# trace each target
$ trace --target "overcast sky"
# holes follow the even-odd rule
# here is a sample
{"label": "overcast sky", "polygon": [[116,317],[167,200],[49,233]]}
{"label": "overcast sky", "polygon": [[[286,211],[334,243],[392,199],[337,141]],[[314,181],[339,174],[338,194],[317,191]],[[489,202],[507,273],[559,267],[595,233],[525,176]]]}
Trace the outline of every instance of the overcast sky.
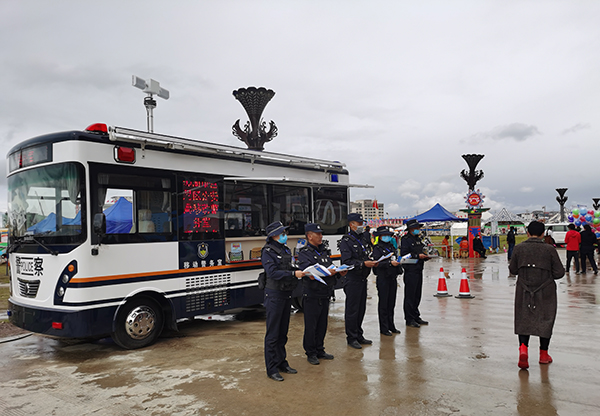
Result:
{"label": "overcast sky", "polygon": [[[155,114],[155,132],[245,147],[230,131],[238,117],[243,125],[248,117],[231,92],[239,87],[264,86],[277,92],[262,114],[266,121],[275,120],[280,135],[266,146],[266,150],[346,162],[353,183],[373,184],[375,189],[353,189],[352,199],[375,198],[385,204],[390,216],[413,215],[439,202],[451,211],[463,208],[467,186],[458,173],[468,167],[460,155],[468,153],[486,154],[478,166],[486,175],[477,185],[486,197],[484,205],[496,211],[504,207],[517,213],[539,209],[558,210],[555,188],[567,187],[568,204],[592,204],[591,198],[600,196],[598,173],[600,166],[600,1],[448,1],[362,1],[342,0],[288,1],[35,1],[3,0],[0,4],[0,139],[5,153],[18,142],[45,133],[83,128],[95,122],[144,130],[147,126],[142,92],[131,86],[131,75],[156,79],[172,94],[168,101],[159,99]],[[0,210],[6,210],[6,177],[0,178]],[[7,170],[4,157],[0,168]]]}

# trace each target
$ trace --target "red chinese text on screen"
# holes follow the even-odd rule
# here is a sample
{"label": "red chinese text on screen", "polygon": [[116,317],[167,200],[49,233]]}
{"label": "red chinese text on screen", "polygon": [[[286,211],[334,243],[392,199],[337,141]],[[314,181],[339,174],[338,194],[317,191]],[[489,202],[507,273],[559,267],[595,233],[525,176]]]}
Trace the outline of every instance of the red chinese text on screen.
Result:
{"label": "red chinese text on screen", "polygon": [[218,187],[216,183],[200,181],[193,181],[183,180],[183,220],[185,233],[195,233],[200,232],[217,233],[219,230],[219,221],[218,217],[219,203]]}

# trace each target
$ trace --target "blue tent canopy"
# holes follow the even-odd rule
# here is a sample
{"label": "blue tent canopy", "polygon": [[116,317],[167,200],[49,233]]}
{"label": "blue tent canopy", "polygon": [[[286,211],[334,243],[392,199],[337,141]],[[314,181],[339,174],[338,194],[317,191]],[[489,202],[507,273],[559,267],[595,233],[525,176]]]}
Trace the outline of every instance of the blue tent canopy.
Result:
{"label": "blue tent canopy", "polygon": [[[26,230],[29,232],[33,232],[34,234],[38,234],[46,232],[52,232],[56,231],[56,214],[52,212],[45,218],[41,221],[33,225]],[[79,212],[75,218],[68,218],[62,217],[62,225],[81,225],[81,213]]]}
{"label": "blue tent canopy", "polygon": [[106,219],[106,234],[120,234],[129,233],[132,227],[132,203],[123,197],[120,197],[115,204],[105,210],[104,212]]}
{"label": "blue tent canopy", "polygon": [[438,203],[427,211],[414,217],[405,219],[404,222],[405,222],[411,219],[415,219],[420,222],[432,222],[455,221],[467,221],[467,218],[459,218],[455,216]]}

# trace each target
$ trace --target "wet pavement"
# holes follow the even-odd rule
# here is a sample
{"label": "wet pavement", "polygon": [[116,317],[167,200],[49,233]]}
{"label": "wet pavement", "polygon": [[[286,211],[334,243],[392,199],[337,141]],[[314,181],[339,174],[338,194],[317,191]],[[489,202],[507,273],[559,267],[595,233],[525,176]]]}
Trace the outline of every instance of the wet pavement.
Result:
{"label": "wet pavement", "polygon": [[[600,315],[598,278],[591,273],[566,277],[558,281],[558,314],[550,349],[554,363],[542,366],[537,363],[538,339],[533,337],[530,343],[530,369],[526,371],[517,368],[518,343],[513,331],[513,302],[515,279],[508,277],[506,255],[490,255],[487,259],[433,260],[426,264],[421,314],[430,324],[419,329],[403,327],[400,288],[395,320],[403,333],[391,337],[379,336],[377,319],[377,297],[373,275],[369,279],[369,297],[364,325],[365,334],[374,344],[357,351],[346,346],[343,318],[344,308],[343,291],[337,291],[337,300],[332,303],[326,349],[336,357],[315,367],[307,362],[302,348],[303,318],[301,313],[292,314],[287,350],[290,364],[299,371],[279,383],[266,378],[263,355],[264,311],[249,311],[237,316],[223,315],[182,324],[179,336],[160,339],[155,345],[142,350],[124,351],[107,339],[92,343],[80,341],[63,341],[36,335],[0,344],[0,415],[309,415],[600,415],[600,361],[598,355]],[[453,296],[458,294],[462,266],[467,270],[474,299],[435,298],[440,266],[449,273],[448,290]],[[558,250],[564,261],[564,250]]]}

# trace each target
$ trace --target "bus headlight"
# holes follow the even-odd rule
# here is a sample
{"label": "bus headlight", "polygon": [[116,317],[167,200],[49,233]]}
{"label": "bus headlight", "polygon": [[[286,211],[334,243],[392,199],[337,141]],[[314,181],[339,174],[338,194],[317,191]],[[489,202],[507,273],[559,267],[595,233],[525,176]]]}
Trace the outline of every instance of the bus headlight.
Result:
{"label": "bus headlight", "polygon": [[66,290],[62,287],[59,287],[57,291],[57,295],[61,297],[64,295],[65,291]]}

